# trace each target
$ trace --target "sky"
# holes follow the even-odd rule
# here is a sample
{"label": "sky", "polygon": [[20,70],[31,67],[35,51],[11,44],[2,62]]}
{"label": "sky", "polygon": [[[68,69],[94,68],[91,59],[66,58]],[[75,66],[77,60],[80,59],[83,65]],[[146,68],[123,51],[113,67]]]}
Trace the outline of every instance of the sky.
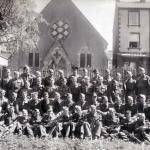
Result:
{"label": "sky", "polygon": [[[75,4],[86,17],[97,30],[107,42],[108,44],[107,50],[112,50],[112,36],[113,26],[114,16],[115,4],[115,0],[72,0]],[[35,11],[39,13],[51,0],[35,0],[36,4]]]}

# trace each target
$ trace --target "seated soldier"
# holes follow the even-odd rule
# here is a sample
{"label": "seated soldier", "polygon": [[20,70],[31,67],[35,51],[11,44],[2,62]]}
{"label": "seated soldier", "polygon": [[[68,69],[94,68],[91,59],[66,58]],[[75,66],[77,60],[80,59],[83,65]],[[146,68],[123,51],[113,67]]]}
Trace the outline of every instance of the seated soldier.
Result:
{"label": "seated soldier", "polygon": [[99,106],[98,97],[96,93],[94,92],[92,95],[91,101],[89,101],[90,106],[91,105],[95,105],[97,108]]}
{"label": "seated soldier", "polygon": [[79,95],[81,91],[80,86],[81,85],[77,82],[77,78],[73,76],[72,76],[71,80],[72,78],[71,82],[72,80],[72,84],[70,86],[70,91],[72,95],[73,101],[76,102],[79,100]]}
{"label": "seated soldier", "polygon": [[35,137],[46,137],[47,135],[45,127],[42,125],[41,126],[42,118],[43,117],[41,117],[39,109],[35,109],[34,113],[35,111],[34,116],[33,114],[30,120],[30,124],[32,125],[32,129]]}
{"label": "seated soldier", "polygon": [[27,91],[22,91],[20,97],[21,98],[18,98],[19,111],[22,111],[24,109],[29,110],[29,106],[30,108],[29,103],[29,99],[27,93]]}
{"label": "seated soldier", "polygon": [[67,95],[66,99],[62,102],[62,106],[64,106],[68,107],[69,110],[71,114],[75,111],[74,110],[75,104],[73,100],[72,95],[71,93],[67,93]]}
{"label": "seated soldier", "polygon": [[49,93],[49,97],[52,98],[56,97],[55,96],[55,92],[59,91],[58,90],[58,87],[54,84],[55,82],[54,78],[50,78],[49,80],[49,84],[45,86],[44,92],[48,92]]}
{"label": "seated soldier", "polygon": [[138,97],[137,105],[137,109],[138,113],[145,113],[146,119],[150,120],[150,107],[146,102],[146,96],[142,94],[141,93]]}
{"label": "seated soldier", "polygon": [[26,135],[30,137],[33,137],[34,136],[33,131],[31,128],[30,122],[30,118],[28,114],[28,111],[24,109],[22,111],[22,115],[17,117],[16,121],[17,121],[14,129],[14,133]]}
{"label": "seated soldier", "polygon": [[57,127],[58,129],[57,124],[57,120],[56,116],[53,111],[53,107],[51,106],[49,106],[47,113],[43,114],[42,123],[43,125],[46,129],[46,133],[52,137],[57,137],[58,136],[57,133]]}
{"label": "seated soldier", "polygon": [[[74,136],[81,139],[85,138],[86,136],[91,137],[91,132],[89,127],[89,123],[85,120],[85,115],[87,114],[87,110],[83,110],[82,111],[81,106],[76,105],[75,108],[75,110],[71,117],[72,131],[72,138],[74,138]],[[86,133],[87,131],[87,135]]]}
{"label": "seated soldier", "polygon": [[102,122],[102,115],[96,110],[96,106],[95,105],[91,105],[91,106],[87,115],[86,116],[87,121],[90,125],[90,128],[92,133],[92,137],[95,139],[96,139],[100,138],[101,134]]}
{"label": "seated soldier", "polygon": [[16,97],[20,98],[22,93],[23,92],[27,92],[27,96],[29,96],[30,97],[32,90],[30,87],[30,82],[26,80],[25,79],[24,84],[20,89],[18,92],[18,96]]}
{"label": "seated soldier", "polygon": [[145,114],[143,113],[138,113],[138,116],[137,121],[136,121],[132,124],[134,124],[134,133],[135,137],[141,141],[147,141],[150,145],[150,135],[149,137],[150,129],[150,123],[148,122],[147,124],[145,118]]}
{"label": "seated soldier", "polygon": [[29,114],[33,115],[35,109],[40,109],[41,107],[41,102],[39,98],[38,97],[38,93],[37,92],[33,92],[32,94],[31,92],[31,98],[29,102]]}
{"label": "seated soldier", "polygon": [[127,103],[125,105],[125,111],[130,110],[131,112],[132,117],[133,116],[137,114],[137,107],[135,103],[134,105],[134,101],[132,96],[128,96],[127,99]]}
{"label": "seated soldier", "polygon": [[107,112],[109,110],[110,106],[110,105],[108,101],[108,97],[107,96],[103,96],[101,100],[102,101],[99,106],[98,109],[103,112]]}
{"label": "seated soldier", "polygon": [[136,118],[132,117],[132,114],[130,110],[127,110],[125,113],[125,115],[121,121],[121,128],[119,134],[118,133],[119,138],[120,138],[126,141],[135,141],[136,142],[137,141],[136,136],[135,138],[132,134],[134,129],[133,122],[137,121],[136,120]]}
{"label": "seated soldier", "polygon": [[43,96],[44,90],[44,86],[42,84],[42,79],[43,78],[39,77],[35,79],[37,80],[33,81],[35,82],[33,86],[32,87],[32,92],[38,92],[38,98],[42,98]]}
{"label": "seated soldier", "polygon": [[88,103],[85,99],[85,94],[81,93],[80,92],[79,100],[76,104],[76,105],[80,106],[82,110],[87,110],[89,108],[89,104]]}
{"label": "seated soldier", "polygon": [[113,108],[109,108],[109,111],[107,112],[101,112],[102,116],[103,116],[103,120],[101,121],[103,121],[103,125],[104,127],[102,129],[102,135],[105,137],[109,137],[111,134],[111,136],[115,135],[114,136],[118,134],[120,129],[119,121],[120,121],[118,117],[116,115],[115,109]]}
{"label": "seated soldier", "polygon": [[50,105],[52,105],[52,101],[50,100],[48,92],[44,92],[44,97],[41,101],[40,110],[42,116],[45,112],[46,114],[48,110]]}
{"label": "seated soldier", "polygon": [[14,107],[10,106],[12,107],[9,107],[7,113],[5,113],[3,117],[4,117],[4,124],[7,126],[11,126],[9,125],[13,124],[17,117],[17,114],[15,112]]}
{"label": "seated soldier", "polygon": [[15,111],[15,113],[19,114],[19,107],[17,97],[17,93],[13,92],[12,94],[11,92],[10,98],[8,102],[8,105],[14,107]]}
{"label": "seated soldier", "polygon": [[[123,106],[122,101],[120,97],[118,96],[117,96],[114,104],[114,108],[116,112],[116,115],[121,119],[122,119],[124,115],[125,109],[124,104]],[[120,121],[121,121],[121,120],[120,119]]]}
{"label": "seated soldier", "polygon": [[57,130],[59,135],[60,133],[63,137],[64,138],[70,137],[71,135],[70,136],[72,129],[72,124],[71,126],[70,119],[71,115],[69,111],[69,108],[65,106],[61,109],[63,110],[58,114],[60,115],[57,115],[58,122],[57,125]]}
{"label": "seated soldier", "polygon": [[62,109],[62,106],[63,100],[61,100],[60,95],[58,92],[55,92],[55,96],[54,100],[52,104],[53,106],[53,110],[55,114],[59,113]]}

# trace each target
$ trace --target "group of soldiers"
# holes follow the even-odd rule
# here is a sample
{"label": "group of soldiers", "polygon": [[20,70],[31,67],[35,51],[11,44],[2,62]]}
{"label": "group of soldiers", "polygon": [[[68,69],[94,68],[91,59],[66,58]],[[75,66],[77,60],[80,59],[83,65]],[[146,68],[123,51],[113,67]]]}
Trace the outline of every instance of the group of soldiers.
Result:
{"label": "group of soldiers", "polygon": [[88,70],[83,68],[82,75],[78,75],[78,67],[72,67],[72,73],[69,77],[65,77],[64,72],[59,69],[59,75],[56,79],[53,69],[48,69],[48,77],[42,78],[41,71],[36,71],[33,76],[29,67],[25,66],[22,73],[15,71],[13,77],[11,75],[10,69],[6,68],[0,81],[0,135],[4,136],[9,133],[21,135],[25,135],[29,137],[37,137],[44,138],[48,136],[56,138],[60,137],[65,138],[95,139],[106,138],[119,138],[128,141],[133,141],[138,143],[145,142],[150,143],[150,104],[149,106],[150,98],[150,77],[145,74],[145,69],[141,67],[137,70],[137,76],[133,78],[132,71],[127,71],[125,80],[122,79],[122,75],[117,72],[112,78],[110,70],[106,69],[103,77],[97,69],[93,70],[93,76],[91,79],[88,75]]}

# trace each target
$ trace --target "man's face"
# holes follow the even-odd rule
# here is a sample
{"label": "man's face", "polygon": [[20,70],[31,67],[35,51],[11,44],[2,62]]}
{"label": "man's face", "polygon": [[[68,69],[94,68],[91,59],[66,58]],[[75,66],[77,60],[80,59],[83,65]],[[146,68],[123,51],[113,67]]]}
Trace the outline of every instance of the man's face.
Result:
{"label": "man's face", "polygon": [[50,80],[50,84],[53,85],[54,85],[54,79],[52,77]]}
{"label": "man's face", "polygon": [[55,95],[55,99],[58,100],[60,99],[60,94],[58,93],[56,94]]}
{"label": "man's face", "polygon": [[91,112],[94,113],[96,112],[96,107],[91,107]]}
{"label": "man's face", "polygon": [[142,76],[145,74],[145,70],[143,69],[139,69],[138,72],[139,75]]}
{"label": "man's face", "polygon": [[14,76],[15,79],[18,79],[19,77],[19,73],[15,73]]}
{"label": "man's face", "polygon": [[67,99],[69,102],[72,101],[72,95],[70,94],[68,94]]}
{"label": "man's face", "polygon": [[80,99],[82,102],[85,101],[85,95],[81,94],[80,95]]}
{"label": "man's face", "polygon": [[134,105],[133,104],[133,99],[132,98],[128,98],[127,101],[130,106]]}
{"label": "man's face", "polygon": [[48,93],[45,93],[44,95],[44,99],[48,99],[49,97]]}
{"label": "man's face", "polygon": [[52,77],[54,74],[54,72],[50,70],[49,72],[49,76]]}

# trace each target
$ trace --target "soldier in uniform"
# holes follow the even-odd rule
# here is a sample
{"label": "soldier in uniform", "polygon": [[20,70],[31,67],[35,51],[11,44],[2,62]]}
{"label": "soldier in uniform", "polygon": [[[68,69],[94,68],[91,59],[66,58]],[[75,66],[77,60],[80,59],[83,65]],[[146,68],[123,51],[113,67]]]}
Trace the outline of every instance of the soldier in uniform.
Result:
{"label": "soldier in uniform", "polygon": [[98,84],[99,86],[99,79],[100,75],[98,69],[94,69],[93,72],[94,76],[91,80],[91,82],[92,84],[94,80],[95,81],[97,86]]}
{"label": "soldier in uniform", "polygon": [[107,96],[103,96],[101,100],[100,104],[98,108],[100,111],[105,112],[109,111],[110,105],[108,99],[108,97]]}
{"label": "soldier in uniform", "polygon": [[60,86],[61,86],[62,82],[62,79],[63,81],[65,77],[64,72],[63,70],[59,70],[58,72],[59,74],[59,78],[55,81],[55,85]]}
{"label": "soldier in uniform", "polygon": [[22,110],[22,115],[18,116],[16,119],[17,123],[16,121],[14,132],[15,133],[22,134],[27,136],[32,137],[34,136],[33,132],[31,128],[30,122],[30,118],[28,114],[28,111],[25,109]]}
{"label": "soldier in uniform", "polygon": [[41,106],[41,102],[39,98],[38,97],[38,93],[37,92],[33,92],[32,94],[31,92],[31,98],[29,102],[29,114],[33,115],[35,113],[35,109],[39,109],[40,111]]}
{"label": "soldier in uniform", "polygon": [[95,105],[91,105],[89,113],[86,115],[87,122],[90,124],[90,127],[92,134],[93,139],[97,139],[100,138],[101,134],[102,122],[102,116],[97,110]]}
{"label": "soldier in uniform", "polygon": [[19,72],[18,71],[14,71],[14,78],[11,79],[8,84],[9,91],[9,95],[11,95],[11,93],[16,92],[14,93],[18,93],[18,92],[21,88],[22,87],[24,86],[23,80],[19,77]]}
{"label": "soldier in uniform", "polygon": [[104,83],[105,85],[110,86],[108,85],[112,83],[111,82],[113,79],[111,76],[110,70],[108,69],[105,70]]}
{"label": "soldier in uniform", "polygon": [[52,137],[56,137],[57,135],[57,120],[56,116],[53,111],[53,107],[51,106],[49,106],[47,113],[43,114],[42,123],[43,125],[46,129],[46,133]]}
{"label": "soldier in uniform", "polygon": [[61,84],[58,88],[58,94],[59,92],[61,96],[61,100],[62,98],[64,100],[66,97],[68,92],[69,94],[70,92],[70,90],[68,86],[67,85],[67,79],[66,78],[62,78],[61,80]]}
{"label": "soldier in uniform", "polygon": [[49,69],[48,71],[49,75],[46,77],[45,78],[44,80],[43,78],[43,83],[41,83],[45,86],[43,87],[49,87],[51,84],[51,79],[54,79],[54,70],[53,69]]}
{"label": "soldier in uniform", "polygon": [[131,77],[133,76],[131,71],[127,71],[126,76],[127,76],[127,80],[125,81],[123,85],[124,92],[125,96],[124,94],[125,98],[125,102],[127,102],[127,98],[128,96],[132,96],[134,99],[135,101],[135,94],[136,80],[135,80]]}
{"label": "soldier in uniform", "polygon": [[72,75],[69,76],[67,81],[67,85],[70,87],[72,84],[72,77],[75,77],[76,78],[78,83],[80,82],[81,78],[79,74],[78,73],[78,67],[76,66],[72,66]]}
{"label": "soldier in uniform", "polygon": [[35,109],[35,113],[36,114],[32,115],[32,117],[30,121],[31,126],[32,124],[32,129],[35,137],[42,137],[42,138],[47,136],[46,130],[44,126],[42,124],[41,126],[42,119],[42,115],[41,117],[39,109]]}
{"label": "soldier in uniform", "polygon": [[72,113],[74,112],[75,105],[75,102],[73,100],[72,94],[70,93],[68,93],[66,99],[62,102],[62,106],[68,107],[68,108],[71,114]]}
{"label": "soldier in uniform", "polygon": [[2,90],[1,88],[0,93],[0,101],[1,113],[6,113],[8,109],[8,100],[5,96],[5,92],[6,94],[5,90]]}
{"label": "soldier in uniform", "polygon": [[49,85],[45,86],[45,87],[44,91],[49,93],[49,97],[52,98],[56,97],[55,96],[55,92],[59,91],[58,90],[58,87],[53,83],[55,83],[54,78],[50,78],[49,81]]}
{"label": "soldier in uniform", "polygon": [[89,108],[89,104],[86,100],[85,94],[81,93],[80,92],[79,101],[75,104],[79,106],[80,106],[82,110],[87,110]]}
{"label": "soldier in uniform", "polygon": [[125,105],[125,111],[126,111],[130,110],[131,112],[131,116],[133,116],[137,114],[137,106],[138,105],[134,104],[134,100],[132,96],[128,96],[127,99],[127,103]]}
{"label": "soldier in uniform", "polygon": [[8,93],[9,89],[8,84],[11,79],[12,79],[10,69],[6,68],[6,70],[5,70],[1,80],[0,82],[1,86],[0,87],[6,91],[6,94],[5,92],[7,99],[8,97]]}
{"label": "soldier in uniform", "polygon": [[56,91],[55,96],[53,103],[53,110],[55,114],[59,113],[62,109],[63,103],[62,105],[63,101],[61,98],[60,94],[57,92]]}
{"label": "soldier in uniform", "polygon": [[50,101],[49,94],[46,92],[44,92],[44,96],[42,100],[41,99],[40,111],[42,116],[45,112],[46,114],[49,108],[49,106],[52,106],[53,105],[51,99]]}
{"label": "soldier in uniform", "polygon": [[79,95],[81,91],[79,83],[77,83],[77,78],[76,77],[72,77],[72,83],[70,87],[70,92],[71,92],[73,97],[73,101],[76,102],[79,100]]}
{"label": "soldier in uniform", "polygon": [[104,79],[103,78],[101,75],[99,78],[99,80],[98,93],[97,93],[99,97],[101,97],[105,95],[107,95],[107,86],[103,84]]}
{"label": "soldier in uniform", "polygon": [[36,78],[35,82],[34,80],[34,85],[32,87],[32,92],[38,92],[38,97],[41,98],[43,97],[44,91],[44,86],[42,84],[42,78]]}
{"label": "soldier in uniform", "polygon": [[145,69],[141,67],[138,69],[138,77],[136,81],[136,95],[138,95],[142,94],[146,95],[147,98],[148,96],[150,92],[149,93],[150,85],[150,77],[145,74]]}

